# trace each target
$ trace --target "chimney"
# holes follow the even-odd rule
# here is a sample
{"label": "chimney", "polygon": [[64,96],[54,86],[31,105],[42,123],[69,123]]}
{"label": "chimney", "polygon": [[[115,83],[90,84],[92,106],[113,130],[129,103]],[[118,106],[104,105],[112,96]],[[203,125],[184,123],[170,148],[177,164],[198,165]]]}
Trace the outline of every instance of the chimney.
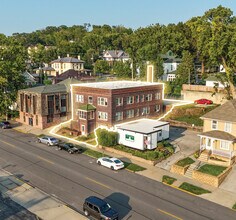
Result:
{"label": "chimney", "polygon": [[78,55],[78,60],[80,60],[80,55]]}
{"label": "chimney", "polygon": [[69,57],[69,54],[67,54],[67,57]]}
{"label": "chimney", "polygon": [[58,59],[60,59],[60,56],[58,56]]}

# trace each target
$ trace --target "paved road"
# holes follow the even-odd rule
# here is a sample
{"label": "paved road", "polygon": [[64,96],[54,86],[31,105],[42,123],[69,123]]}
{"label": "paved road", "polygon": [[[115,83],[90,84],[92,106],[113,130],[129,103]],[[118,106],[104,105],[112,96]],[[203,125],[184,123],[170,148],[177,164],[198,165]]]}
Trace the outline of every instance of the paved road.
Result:
{"label": "paved road", "polygon": [[106,168],[98,166],[95,162],[95,160],[84,155],[71,155],[63,151],[57,151],[55,147],[49,147],[45,145],[37,143],[35,136],[28,134],[20,133],[14,130],[0,130],[0,167],[27,181],[48,193],[55,195],[68,204],[78,210],[82,210],[82,205],[84,200],[87,196],[94,195],[104,198],[120,213],[121,219],[132,219],[136,220],[157,219],[165,220],[174,219],[189,219],[193,220],[206,219],[236,219],[236,213],[229,209],[203,199],[187,194],[158,182],[144,177],[140,175],[123,170],[117,171],[112,171]]}

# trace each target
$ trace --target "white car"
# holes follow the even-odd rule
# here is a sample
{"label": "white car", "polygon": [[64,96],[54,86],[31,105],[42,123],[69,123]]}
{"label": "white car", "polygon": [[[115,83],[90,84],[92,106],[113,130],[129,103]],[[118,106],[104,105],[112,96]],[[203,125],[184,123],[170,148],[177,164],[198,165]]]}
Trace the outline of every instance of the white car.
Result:
{"label": "white car", "polygon": [[102,165],[109,168],[113,170],[116,170],[124,168],[124,163],[120,160],[116,158],[104,157],[102,157],[97,160],[97,164]]}

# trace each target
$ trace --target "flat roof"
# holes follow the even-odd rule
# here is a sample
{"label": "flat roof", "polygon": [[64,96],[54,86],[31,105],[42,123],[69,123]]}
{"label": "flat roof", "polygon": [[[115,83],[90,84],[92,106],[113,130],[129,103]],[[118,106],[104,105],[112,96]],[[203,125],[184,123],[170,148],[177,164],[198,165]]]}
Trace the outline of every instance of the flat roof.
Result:
{"label": "flat roof", "polygon": [[114,89],[131,88],[136,87],[149,86],[158,85],[162,85],[162,83],[153,83],[149,82],[133,81],[111,81],[107,82],[102,82],[86,83],[74,84],[71,86],[78,86],[94,88],[109,89]]}
{"label": "flat roof", "polygon": [[117,129],[120,129],[134,132],[139,133],[147,134],[152,133],[160,129],[157,128],[161,128],[159,127],[169,124],[169,122],[160,121],[151,119],[140,119],[142,120],[132,121],[125,124],[117,125],[116,124]]}

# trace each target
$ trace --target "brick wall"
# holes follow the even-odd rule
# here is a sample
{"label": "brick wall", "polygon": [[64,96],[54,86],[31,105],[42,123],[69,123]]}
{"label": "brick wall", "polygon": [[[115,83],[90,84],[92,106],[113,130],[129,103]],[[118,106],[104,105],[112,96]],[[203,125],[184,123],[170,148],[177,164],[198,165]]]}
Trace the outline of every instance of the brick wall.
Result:
{"label": "brick wall", "polygon": [[169,170],[173,173],[180,174],[180,175],[184,175],[190,165],[186,165],[185,167],[179,166],[177,164],[173,164],[171,167],[171,170]]}

